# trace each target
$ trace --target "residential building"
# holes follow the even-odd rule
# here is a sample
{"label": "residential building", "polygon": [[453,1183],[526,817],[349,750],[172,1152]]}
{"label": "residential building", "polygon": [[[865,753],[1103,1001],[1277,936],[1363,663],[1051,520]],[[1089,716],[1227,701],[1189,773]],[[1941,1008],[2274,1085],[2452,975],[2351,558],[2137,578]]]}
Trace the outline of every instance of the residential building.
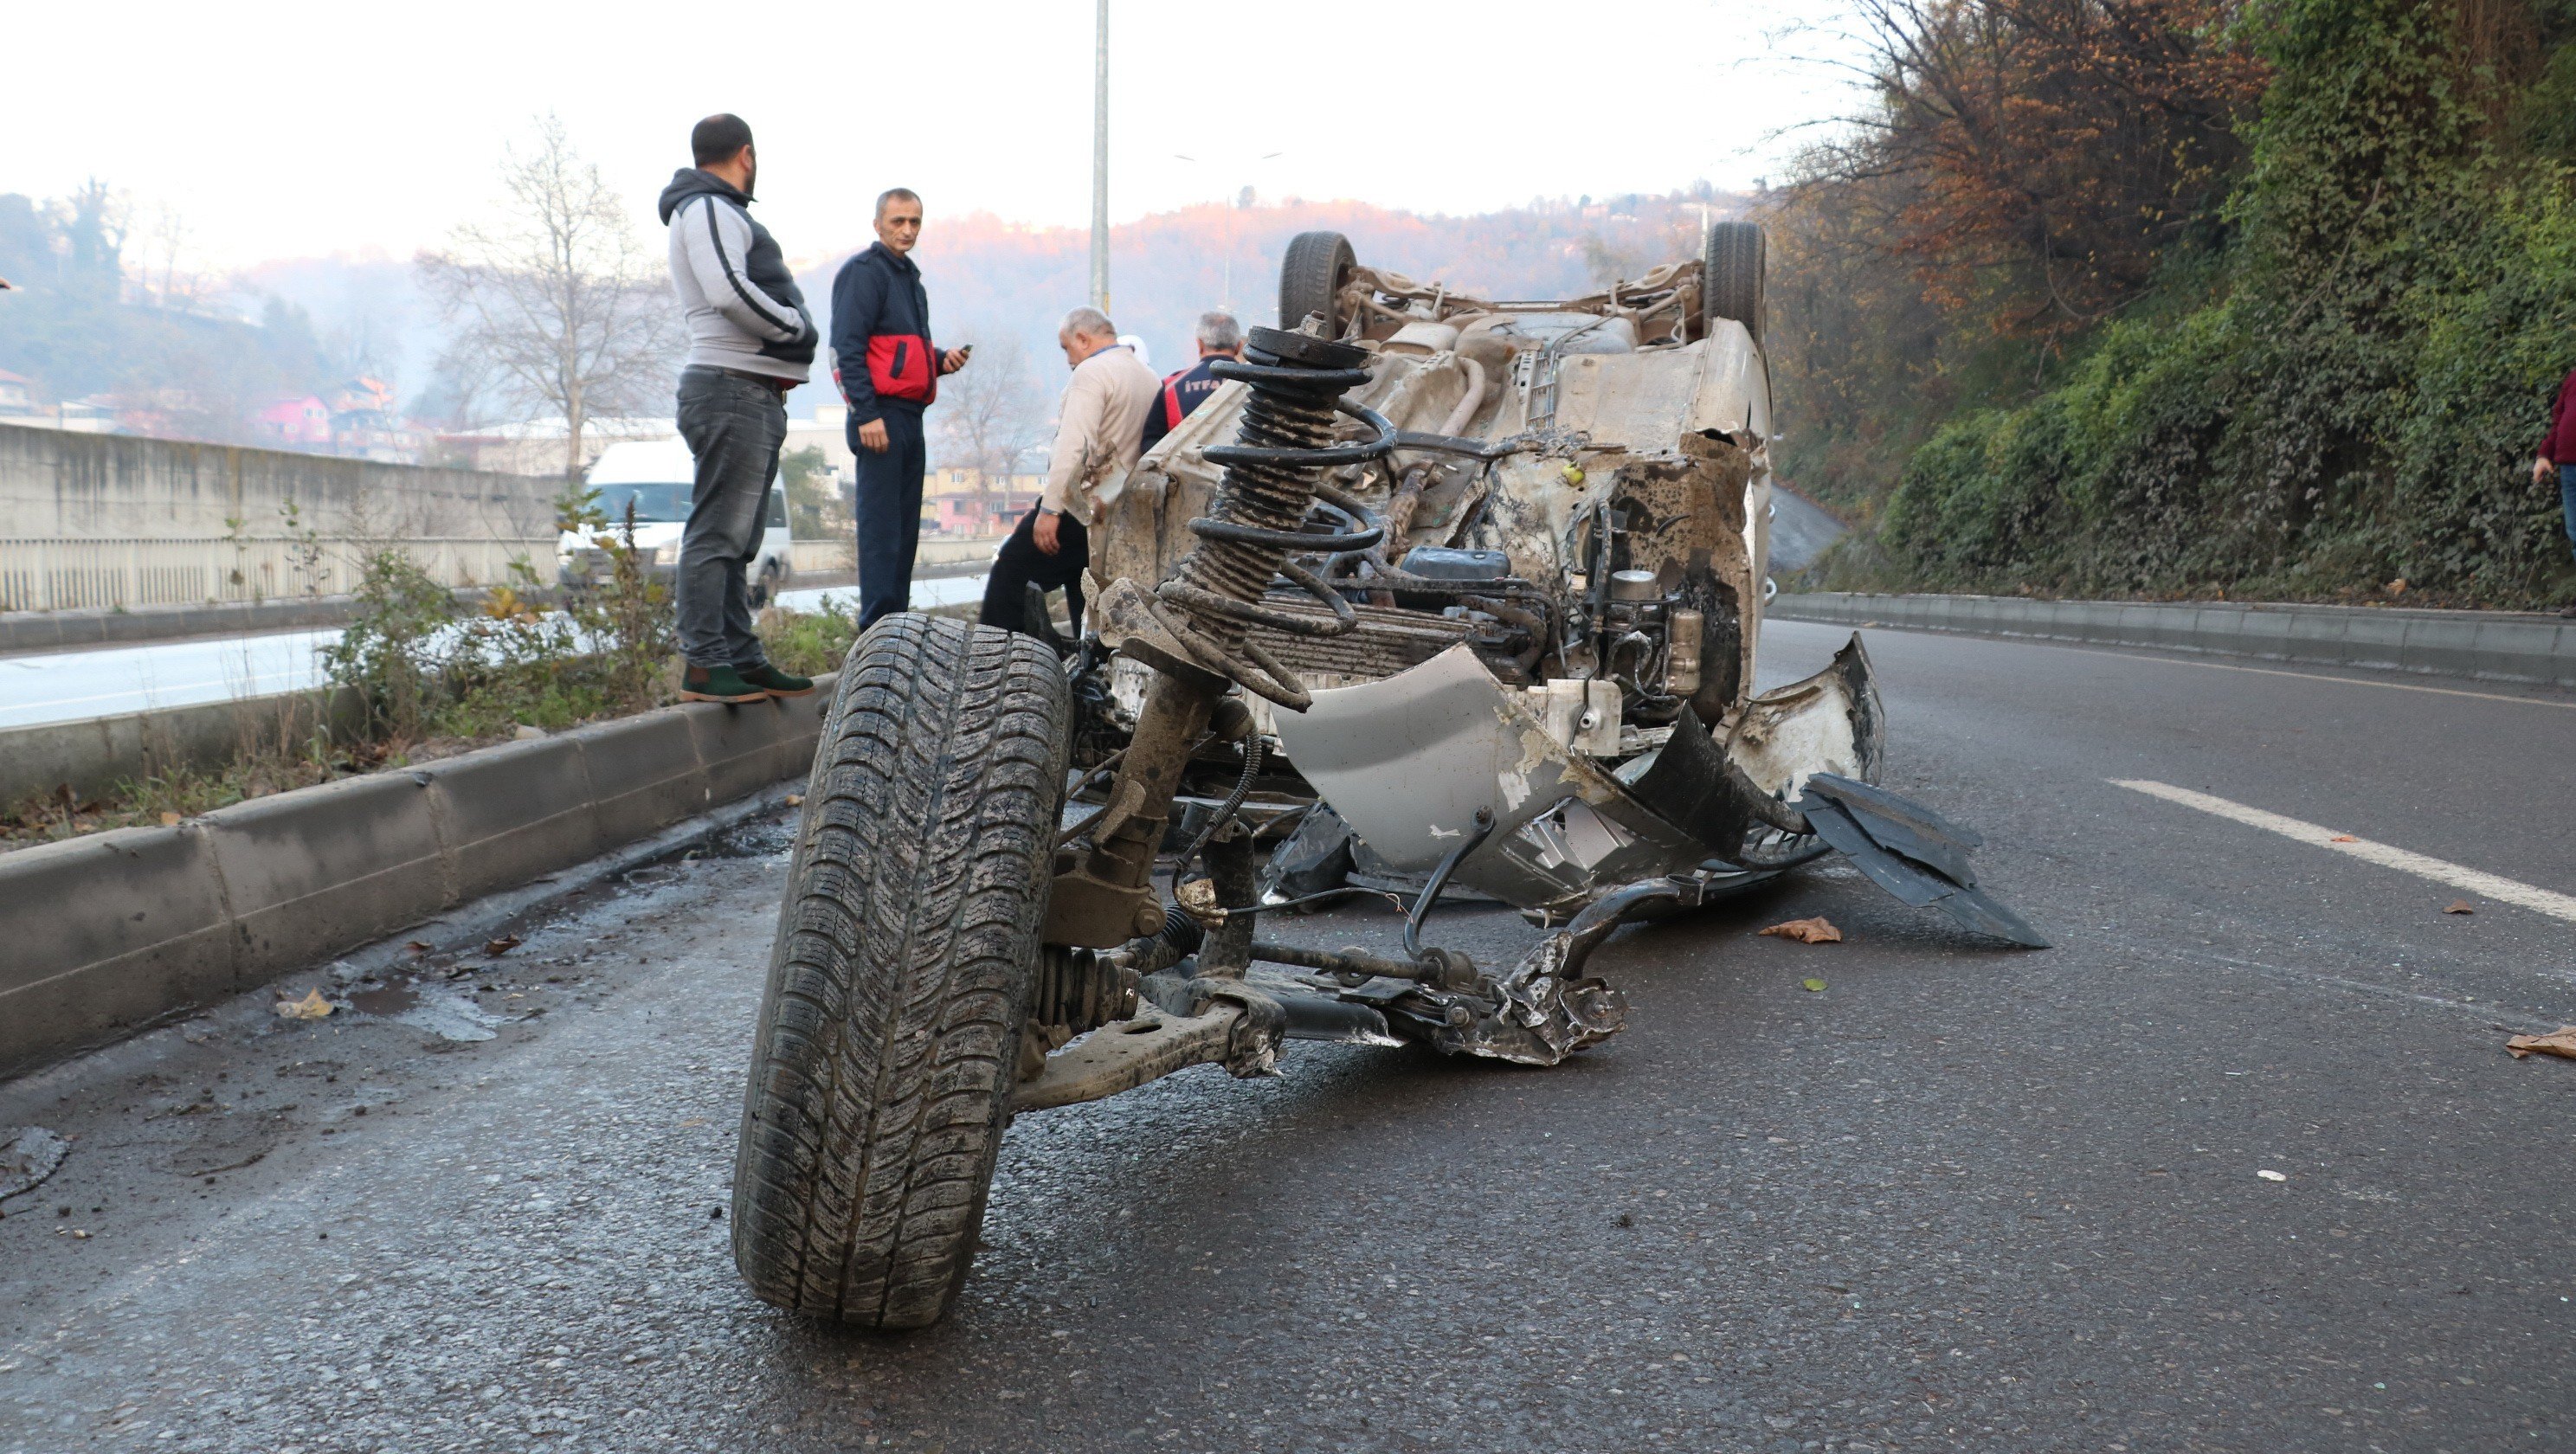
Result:
{"label": "residential building", "polygon": [[319,396],[305,395],[275,401],[258,412],[254,420],[260,444],[273,448],[311,452],[328,451],[332,443],[332,417],[330,408]]}
{"label": "residential building", "polygon": [[993,480],[988,491],[982,472],[971,468],[944,467],[933,470],[924,485],[923,530],[948,537],[987,538],[1008,534],[1025,512],[1036,504],[1046,483],[1044,474],[1018,474]]}

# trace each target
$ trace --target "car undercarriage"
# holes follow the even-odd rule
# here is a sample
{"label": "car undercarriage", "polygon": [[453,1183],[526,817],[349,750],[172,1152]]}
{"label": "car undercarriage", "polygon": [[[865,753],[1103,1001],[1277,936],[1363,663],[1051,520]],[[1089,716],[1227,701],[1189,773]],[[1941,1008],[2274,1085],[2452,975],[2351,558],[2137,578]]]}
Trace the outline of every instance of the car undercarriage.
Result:
{"label": "car undercarriage", "polygon": [[[1200,1063],[1264,1075],[1296,1038],[1399,1045],[1547,1066],[1617,1033],[1624,1001],[1586,962],[1621,923],[1688,910],[1838,852],[1884,890],[2010,944],[2045,942],[1977,883],[1973,832],[1880,787],[1884,715],[1857,635],[1815,676],[1757,695],[1753,674],[1767,580],[1771,413],[1761,340],[1762,236],[1751,223],[1713,226],[1701,254],[1578,299],[1493,301],[1362,265],[1336,233],[1301,235],[1283,264],[1280,328],[1254,328],[1245,358],[1214,367],[1225,385],[1100,497],[1086,619],[1030,636],[896,616],[854,645],[807,795],[747,1102],[736,1196],[736,1260],[770,1301],[875,1327],[935,1321],[964,1275],[1002,1127],[1012,1115],[1102,1098]],[[1363,891],[1407,904],[1402,951],[1316,950],[1263,937],[1262,921]],[[1543,931],[1516,963],[1484,964],[1436,942],[1436,906],[1451,894],[1507,903]]]}

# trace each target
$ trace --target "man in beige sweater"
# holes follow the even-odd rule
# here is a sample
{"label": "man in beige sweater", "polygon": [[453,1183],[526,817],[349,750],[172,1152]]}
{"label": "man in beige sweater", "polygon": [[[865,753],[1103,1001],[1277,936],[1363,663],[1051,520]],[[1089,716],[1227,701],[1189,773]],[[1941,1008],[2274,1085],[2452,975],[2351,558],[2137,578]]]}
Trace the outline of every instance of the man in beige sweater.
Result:
{"label": "man in beige sweater", "polygon": [[996,554],[979,620],[984,624],[1031,633],[1040,624],[1026,619],[1026,587],[1066,590],[1072,620],[1079,631],[1084,607],[1082,576],[1088,561],[1087,531],[1097,509],[1115,500],[1138,457],[1142,424],[1159,391],[1159,381],[1131,349],[1118,343],[1115,326],[1098,310],[1086,307],[1071,311],[1059,331],[1059,343],[1073,372],[1061,401],[1059,425],[1043,497]]}

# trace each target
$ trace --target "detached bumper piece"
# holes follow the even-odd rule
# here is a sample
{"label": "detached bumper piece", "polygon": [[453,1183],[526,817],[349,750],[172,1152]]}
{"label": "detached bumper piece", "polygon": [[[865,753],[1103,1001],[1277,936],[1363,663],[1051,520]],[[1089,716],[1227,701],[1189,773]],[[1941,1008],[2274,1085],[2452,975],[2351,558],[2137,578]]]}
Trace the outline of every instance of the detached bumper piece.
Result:
{"label": "detached bumper piece", "polygon": [[2025,947],[2046,949],[2050,943],[2013,911],[1978,887],[1968,853],[1984,841],[1972,830],[1953,823],[1932,810],[1883,789],[1832,774],[1810,775],[1797,807],[1815,834],[1846,856],[1872,882],[1910,906],[1936,906],[1966,930]]}

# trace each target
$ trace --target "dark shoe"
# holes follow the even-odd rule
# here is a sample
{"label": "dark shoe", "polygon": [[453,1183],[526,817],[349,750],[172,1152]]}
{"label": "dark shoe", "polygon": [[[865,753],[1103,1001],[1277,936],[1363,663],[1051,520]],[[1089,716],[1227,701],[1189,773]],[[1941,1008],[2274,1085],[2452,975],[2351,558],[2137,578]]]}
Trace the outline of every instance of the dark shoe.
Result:
{"label": "dark shoe", "polygon": [[772,697],[795,697],[811,694],[816,686],[811,678],[785,673],[766,663],[753,667],[735,669],[741,680]]}
{"label": "dark shoe", "polygon": [[693,665],[685,668],[681,690],[682,700],[730,703],[749,703],[767,700],[769,694],[760,687],[747,682],[731,667],[704,668]]}

